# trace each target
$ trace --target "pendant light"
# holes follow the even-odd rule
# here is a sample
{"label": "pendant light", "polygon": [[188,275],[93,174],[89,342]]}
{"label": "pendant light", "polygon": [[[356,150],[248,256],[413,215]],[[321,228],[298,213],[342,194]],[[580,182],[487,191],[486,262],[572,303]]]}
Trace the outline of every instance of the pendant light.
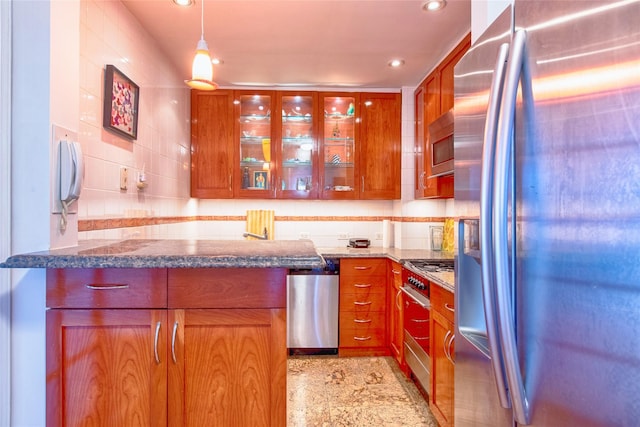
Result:
{"label": "pendant light", "polygon": [[193,89],[204,90],[214,90],[218,88],[218,85],[212,81],[213,73],[213,68],[209,52],[207,43],[204,39],[204,0],[201,0],[201,37],[197,44],[196,53],[193,61],[192,70],[192,78],[189,80],[185,80],[185,83]]}

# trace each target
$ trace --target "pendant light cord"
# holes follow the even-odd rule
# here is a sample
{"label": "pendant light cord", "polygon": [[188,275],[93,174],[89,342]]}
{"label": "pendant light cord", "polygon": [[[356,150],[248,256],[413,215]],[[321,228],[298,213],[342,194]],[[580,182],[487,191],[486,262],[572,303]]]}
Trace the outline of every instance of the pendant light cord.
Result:
{"label": "pendant light cord", "polygon": [[204,39],[204,0],[201,0],[201,39]]}

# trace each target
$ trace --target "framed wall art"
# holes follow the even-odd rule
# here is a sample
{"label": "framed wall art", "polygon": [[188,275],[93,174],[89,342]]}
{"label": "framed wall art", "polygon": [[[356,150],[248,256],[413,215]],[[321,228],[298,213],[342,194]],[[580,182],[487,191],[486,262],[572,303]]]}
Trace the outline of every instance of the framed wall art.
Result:
{"label": "framed wall art", "polygon": [[137,140],[138,112],[138,107],[140,92],[139,86],[137,85],[118,69],[112,65],[106,65],[105,71],[103,125],[105,129],[121,136],[127,139],[133,140]]}

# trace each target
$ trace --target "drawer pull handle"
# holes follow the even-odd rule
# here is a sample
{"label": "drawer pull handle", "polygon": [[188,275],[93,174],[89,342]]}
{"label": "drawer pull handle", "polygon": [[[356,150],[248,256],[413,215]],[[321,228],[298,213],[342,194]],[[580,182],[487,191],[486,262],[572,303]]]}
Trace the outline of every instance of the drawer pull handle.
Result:
{"label": "drawer pull handle", "polygon": [[371,266],[355,266],[354,269],[357,270],[368,270],[372,268]]}
{"label": "drawer pull handle", "polygon": [[369,288],[373,285],[366,283],[357,283],[353,285],[355,286],[353,287],[360,288]]}
{"label": "drawer pull handle", "polygon": [[85,284],[86,288],[93,290],[110,290],[121,289],[125,289],[129,288],[129,284],[116,284],[108,285],[110,284],[103,285],[89,284]]}
{"label": "drawer pull handle", "polygon": [[392,268],[392,273],[395,275],[399,275],[401,272],[399,270],[393,269]]}
{"label": "drawer pull handle", "polygon": [[172,359],[175,365],[177,362],[175,351],[175,346],[176,336],[178,327],[178,323],[177,320],[174,324],[172,334],[172,341],[171,345]]}
{"label": "drawer pull handle", "polygon": [[160,360],[158,350],[158,343],[160,330],[161,326],[161,322],[157,322],[156,328],[155,331],[154,348],[154,352],[155,360],[157,364],[160,364]]}
{"label": "drawer pull handle", "polygon": [[450,305],[447,303],[444,304],[445,309],[450,310],[448,311],[453,312],[455,311],[454,307]]}
{"label": "drawer pull handle", "polygon": [[354,336],[354,340],[361,341],[366,341],[371,339],[373,337],[369,336],[365,337]]}
{"label": "drawer pull handle", "polygon": [[422,341],[429,340],[429,337],[416,337],[412,336],[413,339],[418,341]]}
{"label": "drawer pull handle", "polygon": [[411,322],[418,323],[428,323],[429,321],[429,319],[410,319]]}
{"label": "drawer pull handle", "polygon": [[369,323],[373,320],[369,319],[354,319],[354,322],[357,323]]}
{"label": "drawer pull handle", "polygon": [[372,301],[354,301],[354,305],[362,306],[371,305],[372,303]]}

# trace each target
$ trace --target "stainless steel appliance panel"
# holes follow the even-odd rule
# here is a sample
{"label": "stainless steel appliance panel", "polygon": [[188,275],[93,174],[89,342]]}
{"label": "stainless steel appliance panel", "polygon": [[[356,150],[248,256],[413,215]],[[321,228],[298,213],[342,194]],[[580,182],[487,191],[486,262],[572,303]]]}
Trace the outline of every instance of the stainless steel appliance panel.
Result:
{"label": "stainless steel appliance panel", "polygon": [[339,282],[339,275],[335,274],[328,275],[324,274],[289,274],[287,278],[287,347],[291,349],[337,349],[338,345]]}
{"label": "stainless steel appliance panel", "polygon": [[[480,251],[465,251],[465,220],[459,230],[458,274],[456,278],[458,335],[466,338],[456,342],[456,425],[609,426],[634,426],[640,418],[640,329],[640,269],[637,261],[640,251],[640,168],[638,160],[640,141],[640,1],[514,1],[515,28],[508,44],[509,53],[496,127],[466,125],[485,122],[479,100],[488,99],[489,87],[467,87],[465,77],[486,72],[485,64],[468,68],[467,56],[456,67],[455,194],[457,215],[469,221],[479,220]],[[507,421],[489,421],[484,417],[501,393],[507,394]],[[475,43],[469,54],[496,58],[501,45],[486,49],[491,38]],[[483,151],[483,137],[496,131],[490,155]],[[477,309],[484,310],[485,326],[477,327]],[[495,386],[494,397],[487,399],[486,392]],[[499,35],[503,30],[491,27],[489,31]],[[490,384],[501,376],[505,384]],[[472,331],[482,338],[474,342]]]}

